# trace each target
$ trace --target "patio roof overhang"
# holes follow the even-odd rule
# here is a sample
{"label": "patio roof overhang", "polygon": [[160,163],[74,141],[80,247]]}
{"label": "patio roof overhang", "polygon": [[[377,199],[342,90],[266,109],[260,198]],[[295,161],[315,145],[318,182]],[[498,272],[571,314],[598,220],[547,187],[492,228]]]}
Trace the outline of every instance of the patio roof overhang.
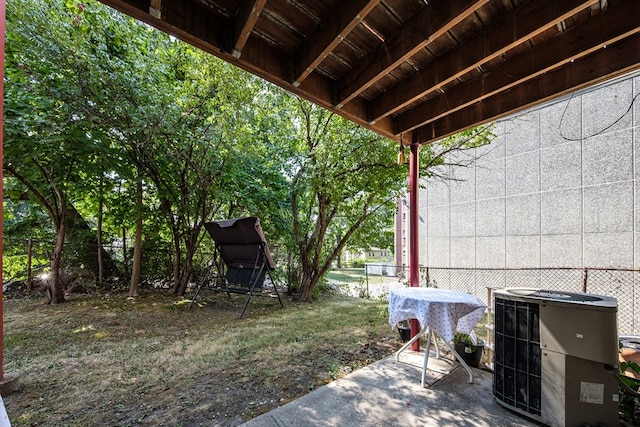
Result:
{"label": "patio roof overhang", "polygon": [[406,143],[428,143],[625,73],[640,68],[640,1],[631,0],[323,0],[102,0],[100,1],[259,76],[382,135]]}

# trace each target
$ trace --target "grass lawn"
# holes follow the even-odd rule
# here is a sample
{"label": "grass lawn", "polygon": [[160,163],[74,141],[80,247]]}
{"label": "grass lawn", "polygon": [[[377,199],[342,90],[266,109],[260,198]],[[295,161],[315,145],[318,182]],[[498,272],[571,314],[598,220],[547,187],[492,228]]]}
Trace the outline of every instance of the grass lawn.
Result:
{"label": "grass lawn", "polygon": [[340,283],[356,283],[366,280],[365,271],[363,268],[345,268],[341,269],[334,269],[329,272],[326,277],[328,280]]}
{"label": "grass lawn", "polygon": [[341,289],[342,293],[352,296],[379,298],[387,295],[390,285],[396,286],[402,283],[396,276],[386,276],[369,274],[367,275],[364,268],[343,268],[341,269],[334,269],[327,273],[326,280]]}
{"label": "grass lawn", "polygon": [[364,268],[343,268],[341,269],[334,269],[328,272],[326,277],[328,281],[332,281],[336,283],[351,284],[364,283],[368,280],[370,284],[393,282],[397,282],[398,278],[394,276],[384,276],[369,274],[367,275]]}
{"label": "grass lawn", "polygon": [[401,346],[398,333],[388,325],[387,302],[381,299],[358,299],[328,294],[310,305],[285,300],[285,308],[280,308],[276,300],[253,297],[243,321],[237,319],[244,301],[244,296],[206,293],[201,301],[207,301],[187,311],[188,301],[163,293],[149,293],[136,298],[114,295],[96,297],[72,296],[66,304],[44,305],[42,300],[26,299],[5,301],[4,371],[20,373],[20,391],[3,399],[13,426],[121,426],[146,425],[186,426],[207,425],[234,426],[285,403],[352,371],[391,354]]}

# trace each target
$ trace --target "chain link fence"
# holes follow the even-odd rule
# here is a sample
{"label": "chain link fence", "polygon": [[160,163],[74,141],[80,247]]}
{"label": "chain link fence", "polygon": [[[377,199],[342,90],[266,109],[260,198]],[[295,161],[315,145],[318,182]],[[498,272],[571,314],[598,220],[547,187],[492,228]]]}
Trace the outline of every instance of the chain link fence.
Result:
{"label": "chain link fence", "polygon": [[[489,305],[493,302],[488,300],[488,288],[526,287],[557,291],[598,294],[616,298],[618,305],[618,329],[620,334],[640,335],[640,270],[593,268],[516,268],[512,269],[500,268],[454,268],[420,267],[420,286],[436,287],[444,289],[449,289],[476,295]],[[409,267],[395,267],[395,275],[408,285],[409,275]],[[366,274],[368,292],[376,285],[375,275],[371,274],[375,270],[368,265]]]}

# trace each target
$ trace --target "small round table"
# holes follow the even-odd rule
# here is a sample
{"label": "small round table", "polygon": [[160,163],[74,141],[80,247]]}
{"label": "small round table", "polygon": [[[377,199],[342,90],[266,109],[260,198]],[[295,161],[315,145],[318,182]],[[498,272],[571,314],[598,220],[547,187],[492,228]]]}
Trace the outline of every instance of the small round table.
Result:
{"label": "small round table", "polygon": [[473,374],[470,368],[453,347],[450,343],[454,338],[456,331],[467,334],[471,333],[474,327],[481,318],[487,306],[483,301],[473,295],[456,291],[434,288],[405,287],[392,289],[389,296],[389,322],[393,328],[400,321],[414,318],[418,320],[421,326],[421,331],[402,347],[396,354],[396,360],[399,360],[399,354],[428,331],[427,345],[423,364],[422,385],[424,387],[431,340],[434,332],[442,338],[445,344],[469,374],[469,383],[473,383]]}

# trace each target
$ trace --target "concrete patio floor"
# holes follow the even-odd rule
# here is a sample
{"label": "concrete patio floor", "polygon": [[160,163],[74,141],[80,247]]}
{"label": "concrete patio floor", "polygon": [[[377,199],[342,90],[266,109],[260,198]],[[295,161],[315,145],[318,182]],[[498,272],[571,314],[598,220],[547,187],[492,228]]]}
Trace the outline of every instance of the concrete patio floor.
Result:
{"label": "concrete patio floor", "polygon": [[459,364],[446,358],[438,359],[430,356],[427,377],[428,386],[423,388],[420,383],[424,353],[406,351],[401,354],[399,362],[392,356],[367,366],[322,387],[298,399],[244,423],[241,427],[332,426],[512,426],[534,426],[538,424],[505,409],[494,400],[492,393],[493,374],[474,368],[474,383],[469,385],[469,375]]}

